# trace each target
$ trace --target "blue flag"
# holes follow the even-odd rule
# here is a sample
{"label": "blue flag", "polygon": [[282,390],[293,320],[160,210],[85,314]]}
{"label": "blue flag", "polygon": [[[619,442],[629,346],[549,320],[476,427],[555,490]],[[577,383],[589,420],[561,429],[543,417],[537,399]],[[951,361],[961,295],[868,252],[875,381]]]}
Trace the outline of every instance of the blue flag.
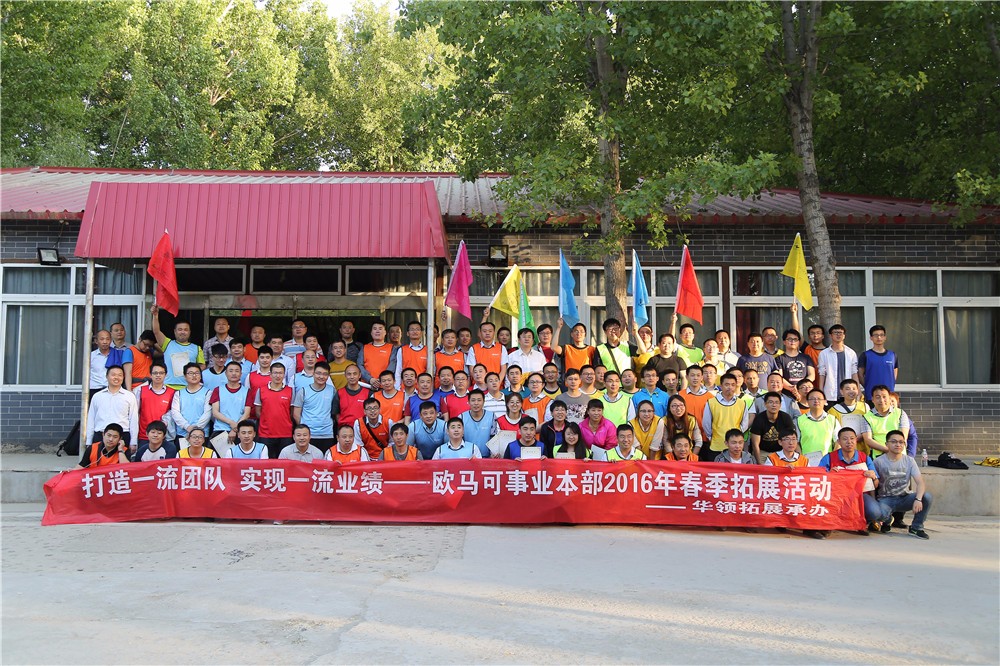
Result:
{"label": "blue flag", "polygon": [[560,271],[559,294],[559,312],[565,324],[571,327],[580,322],[579,315],[574,293],[576,282],[561,249],[560,250]]}
{"label": "blue flag", "polygon": [[633,264],[631,282],[629,290],[628,290],[633,297],[633,302],[634,320],[637,326],[641,327],[649,322],[648,310],[649,296],[645,282],[641,266],[638,259],[637,253],[633,250],[632,257]]}

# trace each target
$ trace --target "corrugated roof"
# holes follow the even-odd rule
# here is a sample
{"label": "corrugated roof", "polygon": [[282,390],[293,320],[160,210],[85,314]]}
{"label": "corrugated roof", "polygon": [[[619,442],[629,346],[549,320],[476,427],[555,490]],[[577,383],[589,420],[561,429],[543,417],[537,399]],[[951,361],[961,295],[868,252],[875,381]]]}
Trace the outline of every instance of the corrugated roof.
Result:
{"label": "corrugated roof", "polygon": [[[427,181],[432,182],[445,222],[458,223],[483,216],[493,218],[503,213],[505,206],[495,195],[492,187],[505,176],[487,173],[472,183],[464,182],[454,173],[371,173],[160,170],[140,171],[51,167],[0,170],[0,216],[12,219],[82,219],[91,182],[172,183],[219,183],[242,184],[265,183],[410,183]],[[905,199],[893,199],[851,194],[823,193],[822,199],[823,210],[830,223],[942,223],[954,216],[954,210],[937,210],[931,202]],[[763,192],[759,199],[744,199],[734,196],[722,196],[705,205],[693,204],[687,209],[692,215],[689,224],[743,224],[747,223],[800,224],[802,220],[801,207],[797,190],[776,189]],[[1000,219],[1000,207],[985,208],[982,222],[997,223]]]}
{"label": "corrugated roof", "polygon": [[176,259],[265,259],[277,257],[295,259],[364,258],[448,258],[442,217],[431,181],[397,182],[318,183],[294,181],[277,182],[95,182],[91,185],[75,252],[78,257],[111,258],[147,258],[166,229],[170,234]]}
{"label": "corrugated roof", "polygon": [[92,182],[165,183],[202,184],[206,183],[233,184],[292,183],[374,184],[431,182],[437,194],[439,208],[446,219],[478,215],[495,217],[502,209],[491,187],[503,176],[487,174],[471,184],[463,181],[455,174],[429,173],[373,173],[295,172],[176,171],[130,171],[42,167],[33,169],[7,169],[0,171],[0,215],[7,218],[81,219]]}

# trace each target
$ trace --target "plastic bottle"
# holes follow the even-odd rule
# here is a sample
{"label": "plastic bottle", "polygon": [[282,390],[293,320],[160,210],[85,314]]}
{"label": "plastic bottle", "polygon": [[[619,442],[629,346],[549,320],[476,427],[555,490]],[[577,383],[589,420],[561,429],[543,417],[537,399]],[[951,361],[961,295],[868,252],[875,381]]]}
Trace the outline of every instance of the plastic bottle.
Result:
{"label": "plastic bottle", "polygon": [[928,454],[926,449],[922,450],[920,465],[922,467],[928,467]]}

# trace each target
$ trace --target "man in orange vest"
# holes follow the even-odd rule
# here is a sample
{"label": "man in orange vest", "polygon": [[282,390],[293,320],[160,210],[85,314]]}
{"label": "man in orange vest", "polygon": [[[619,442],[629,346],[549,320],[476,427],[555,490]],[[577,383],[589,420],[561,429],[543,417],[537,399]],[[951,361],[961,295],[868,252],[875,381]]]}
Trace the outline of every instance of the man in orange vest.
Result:
{"label": "man in orange vest", "polygon": [[427,354],[422,325],[417,321],[411,321],[407,327],[407,335],[409,339],[409,344],[400,347],[397,352],[395,374],[396,387],[400,387],[402,382],[402,372],[406,369],[413,369],[418,375],[428,371]]}
{"label": "man in orange vest", "polygon": [[383,418],[380,412],[381,402],[375,398],[369,398],[363,402],[364,418],[356,420],[353,425],[356,444],[363,446],[372,460],[377,460],[383,451],[389,444],[389,433],[394,421]]}
{"label": "man in orange vest", "polygon": [[505,347],[495,341],[495,325],[489,321],[483,321],[479,328],[480,341],[472,346],[466,357],[467,372],[472,373],[475,365],[482,364],[487,368],[487,372],[495,372],[501,377],[505,377],[508,363],[508,354]]}
{"label": "man in orange vest", "polygon": [[129,462],[122,443],[123,429],[118,423],[109,423],[105,428],[103,434],[103,442],[90,444],[84,451],[80,461],[74,469],[83,469]]}

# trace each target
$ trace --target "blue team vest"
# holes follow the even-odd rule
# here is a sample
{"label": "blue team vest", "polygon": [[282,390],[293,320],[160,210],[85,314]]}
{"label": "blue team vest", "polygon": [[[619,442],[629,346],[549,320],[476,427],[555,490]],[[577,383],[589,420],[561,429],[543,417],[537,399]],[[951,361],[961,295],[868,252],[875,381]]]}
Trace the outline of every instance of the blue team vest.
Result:
{"label": "blue team vest", "polygon": [[[179,396],[181,414],[188,423],[193,425],[201,418],[204,413],[205,407],[205,402],[208,396],[208,389],[203,386],[197,392],[192,393],[186,388],[178,390],[176,394]],[[179,425],[177,435],[187,437],[187,431],[182,433]]]}
{"label": "blue team vest", "polygon": [[[234,393],[229,390],[224,384],[219,389],[219,411],[229,419],[238,422],[244,411],[245,410],[249,387],[243,386]],[[230,431],[231,429],[229,425],[216,419],[213,422],[215,431]]]}
{"label": "blue team vest", "polygon": [[296,392],[302,392],[303,398],[301,422],[310,427],[311,437],[322,438],[333,438],[333,425],[331,413],[332,403],[337,391],[331,383],[327,383],[321,391],[317,391],[311,378],[309,383],[303,387],[297,388]]}

